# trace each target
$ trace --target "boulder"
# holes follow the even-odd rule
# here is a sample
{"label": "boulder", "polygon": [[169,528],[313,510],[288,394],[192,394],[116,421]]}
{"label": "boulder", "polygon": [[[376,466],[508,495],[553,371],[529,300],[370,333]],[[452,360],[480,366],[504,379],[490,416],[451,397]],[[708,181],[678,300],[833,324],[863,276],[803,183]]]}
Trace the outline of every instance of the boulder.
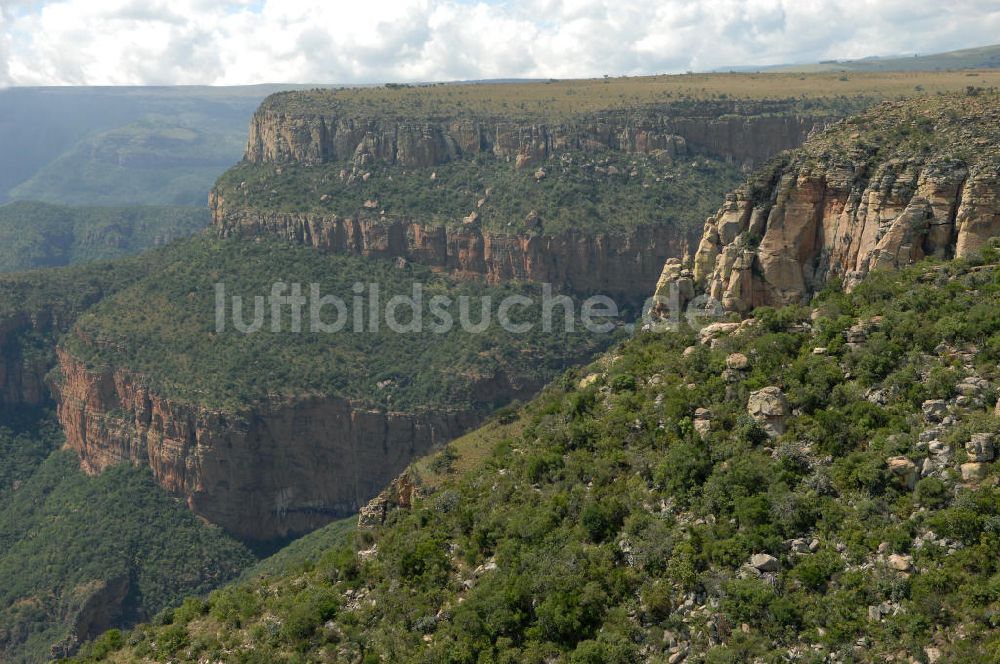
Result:
{"label": "boulder", "polygon": [[726,366],[730,369],[738,371],[748,370],[750,366],[749,358],[744,353],[732,353],[726,359]]}
{"label": "boulder", "polygon": [[989,468],[989,464],[981,462],[970,462],[960,465],[962,480],[969,483],[978,482],[986,478]]}
{"label": "boulder", "polygon": [[758,553],[753,555],[750,560],[750,565],[761,572],[776,572],[780,567],[778,559],[771,555],[762,553]]}
{"label": "boulder", "polygon": [[739,323],[718,322],[707,325],[700,330],[699,335],[699,339],[702,344],[709,344],[717,339],[732,333],[740,327]]}
{"label": "boulder", "polygon": [[935,422],[940,422],[947,414],[947,404],[944,400],[937,399],[924,401],[922,405],[922,411],[924,416],[928,421]]}
{"label": "boulder", "polygon": [[894,570],[902,572],[909,572],[912,568],[912,557],[908,555],[898,554],[891,554],[887,559],[888,565]]}
{"label": "boulder", "polygon": [[965,446],[970,462],[984,462],[993,461],[995,454],[994,439],[994,435],[990,433],[974,433]]}
{"label": "boulder", "polygon": [[904,456],[899,456],[888,458],[887,463],[890,474],[900,479],[905,486],[909,489],[913,489],[917,481],[918,473],[916,464],[908,458]]}
{"label": "boulder", "polygon": [[780,388],[773,386],[769,386],[751,393],[748,403],[747,410],[749,415],[762,424],[769,437],[776,438],[785,432],[785,421],[789,408],[786,397]]}

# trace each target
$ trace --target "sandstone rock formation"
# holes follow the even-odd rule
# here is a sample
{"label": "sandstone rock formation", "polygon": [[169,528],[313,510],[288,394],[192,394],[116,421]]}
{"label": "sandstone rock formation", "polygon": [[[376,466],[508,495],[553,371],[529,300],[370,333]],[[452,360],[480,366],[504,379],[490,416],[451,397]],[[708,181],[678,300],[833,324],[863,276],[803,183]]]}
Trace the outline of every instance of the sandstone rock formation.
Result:
{"label": "sandstone rock formation", "polygon": [[83,470],[94,474],[123,461],[149,467],[157,481],[169,492],[182,498],[194,512],[244,539],[265,540],[303,533],[359,510],[414,459],[479,423],[480,415],[469,412],[398,413],[373,411],[341,398],[316,396],[293,399],[273,399],[247,406],[240,413],[228,414],[165,399],[149,391],[141,378],[122,370],[89,371],[75,358],[60,350],[59,365],[61,377],[53,387],[58,399],[58,417],[66,432],[66,446],[78,452]]}
{"label": "sandstone rock formation", "polygon": [[692,150],[731,157],[741,162],[760,162],[779,151],[799,145],[824,120],[796,113],[793,101],[730,101],[666,104],[623,110],[612,110],[555,122],[528,118],[521,120],[485,116],[460,119],[405,117],[365,113],[337,100],[336,94],[321,103],[297,105],[309,96],[285,94],[268,98],[252,118],[245,158],[252,163],[277,163],[300,162],[310,164],[351,160],[359,166],[377,160],[408,167],[426,167],[485,153],[512,160],[518,168],[536,165],[562,150],[613,150],[650,155],[660,160]]}
{"label": "sandstone rock formation", "polygon": [[802,303],[830,280],[838,280],[850,289],[871,271],[900,268],[926,257],[945,258],[973,256],[1000,230],[1000,115],[998,94],[917,99],[886,104],[810,138],[803,147],[773,160],[742,188],[730,195],[716,215],[708,220],[691,268],[696,285],[731,310],[745,312],[757,306]]}
{"label": "sandstone rock formation", "polygon": [[785,420],[789,412],[787,398],[780,388],[773,386],[769,386],[751,393],[749,399],[747,408],[748,414],[760,423],[771,438],[776,438],[785,432]]}
{"label": "sandstone rock formation", "polygon": [[461,277],[480,277],[493,284],[509,280],[527,280],[550,283],[580,293],[600,293],[614,296],[647,297],[666,259],[682,253],[686,244],[683,234],[669,226],[645,226],[630,231],[590,234],[573,230],[555,235],[519,235],[497,234],[471,223],[459,228],[425,225],[402,218],[388,219],[348,218],[311,213],[273,212],[245,208],[233,209],[216,193],[210,199],[216,231],[223,237],[247,237],[274,236],[328,252],[386,258],[401,257],[414,262],[446,269]]}

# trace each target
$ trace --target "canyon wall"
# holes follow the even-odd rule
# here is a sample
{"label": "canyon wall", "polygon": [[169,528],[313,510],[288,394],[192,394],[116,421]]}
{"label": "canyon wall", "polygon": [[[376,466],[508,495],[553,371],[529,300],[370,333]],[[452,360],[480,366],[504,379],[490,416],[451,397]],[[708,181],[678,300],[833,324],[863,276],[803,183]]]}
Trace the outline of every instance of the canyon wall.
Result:
{"label": "canyon wall", "polygon": [[759,162],[782,150],[799,146],[814,128],[823,125],[826,120],[797,113],[790,102],[770,101],[734,101],[672,106],[647,107],[626,111],[608,111],[585,118],[559,123],[502,119],[414,120],[383,119],[335,113],[307,113],[287,111],[266,102],[251,119],[245,159],[253,163],[286,163],[294,161],[311,164],[352,160],[359,165],[373,159],[406,167],[428,167],[456,159],[487,153],[503,159],[520,159],[519,163],[541,161],[558,152],[568,150],[600,151],[609,150],[648,154],[661,150],[706,152],[745,163]]}
{"label": "canyon wall", "polygon": [[53,322],[48,316],[34,317],[24,314],[18,314],[0,319],[0,407],[33,406],[40,405],[48,400],[49,396],[45,383],[45,376],[52,367],[51,357],[41,352],[32,352],[32,339],[36,337],[53,337],[54,327]]}
{"label": "canyon wall", "polygon": [[[121,462],[149,467],[157,481],[170,493],[183,499],[191,510],[243,540],[267,540],[305,533],[338,518],[354,514],[416,458],[449,441],[481,422],[480,412],[434,411],[407,413],[374,411],[342,398],[319,396],[291,398],[273,397],[228,414],[164,398],[152,392],[140,377],[121,369],[90,370],[62,349],[59,353],[59,375],[52,387],[58,399],[58,418],[66,433],[67,446],[77,451],[83,469],[92,475]],[[490,398],[499,400],[529,396],[540,386],[515,384],[501,376],[490,379]]]}
{"label": "canyon wall", "polygon": [[644,226],[627,231],[590,234],[573,230],[554,235],[514,235],[498,234],[476,227],[429,226],[403,219],[348,217],[310,213],[260,211],[248,208],[231,210],[217,193],[210,198],[216,229],[224,237],[276,237],[329,252],[384,258],[400,257],[418,263],[447,270],[461,277],[482,277],[492,284],[515,279],[551,283],[578,293],[599,293],[627,298],[644,297],[655,283],[666,257],[681,255],[688,246],[688,239],[671,226]]}
{"label": "canyon wall", "polygon": [[[851,123],[845,123],[759,170],[747,185],[729,195],[719,212],[708,220],[691,266],[670,260],[661,276],[656,292],[666,295],[671,284],[678,284],[680,293],[700,290],[720,301],[726,309],[745,312],[757,306],[802,303],[833,279],[851,289],[872,271],[901,268],[927,257],[943,259],[972,257],[1000,231],[1000,143],[993,133],[1000,124],[1000,111],[987,99],[958,97],[931,101],[915,101],[885,105]],[[884,134],[876,134],[877,144],[861,128],[880,123],[885,124]]]}

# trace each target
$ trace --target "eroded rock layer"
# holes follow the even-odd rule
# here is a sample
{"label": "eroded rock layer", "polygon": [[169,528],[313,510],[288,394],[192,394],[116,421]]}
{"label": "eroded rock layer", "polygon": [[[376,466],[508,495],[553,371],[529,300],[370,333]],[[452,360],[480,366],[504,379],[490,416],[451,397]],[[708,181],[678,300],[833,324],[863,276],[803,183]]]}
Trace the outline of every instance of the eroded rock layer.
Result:
{"label": "eroded rock layer", "polygon": [[741,162],[762,161],[780,150],[799,146],[813,128],[824,121],[795,112],[793,102],[772,101],[706,102],[695,104],[650,106],[626,111],[610,111],[570,120],[550,122],[496,118],[458,119],[385,119],[338,109],[334,102],[326,112],[290,110],[283,101],[285,97],[277,96],[265,102],[252,119],[245,158],[252,163],[320,163],[353,160],[361,163],[374,159],[407,167],[429,167],[459,158],[488,154],[504,159],[543,160],[562,150],[600,151],[608,149],[647,155],[661,150],[675,152],[686,143],[696,151],[731,157]]}
{"label": "eroded rock layer", "polygon": [[[831,280],[839,280],[849,289],[874,270],[895,269],[925,258],[973,257],[1000,231],[1000,156],[998,96],[983,93],[885,104],[862,116],[839,124],[808,141],[802,148],[782,156],[757,173],[747,185],[730,195],[716,215],[708,220],[691,268],[694,283],[730,310],[747,311],[759,305],[782,305],[802,302]],[[672,263],[657,287],[665,294],[679,266]]]}
{"label": "eroded rock layer", "polygon": [[666,258],[681,255],[689,243],[683,233],[670,226],[643,226],[627,231],[591,234],[573,230],[553,235],[518,235],[498,234],[482,228],[431,226],[404,219],[386,220],[307,213],[262,211],[250,208],[230,209],[216,193],[211,200],[216,228],[222,237],[279,237],[288,241],[315,247],[325,252],[385,258],[399,257],[467,277],[482,277],[492,284],[514,279],[550,283],[580,293],[601,293],[614,296],[645,297],[654,285]]}
{"label": "eroded rock layer", "polygon": [[363,408],[346,399],[316,396],[291,399],[271,399],[231,415],[163,398],[151,392],[140,378],[122,369],[88,370],[75,358],[60,350],[58,380],[53,387],[58,399],[58,417],[66,432],[67,446],[78,452],[83,470],[94,474],[121,462],[148,466],[159,483],[172,494],[181,497],[194,512],[243,539],[265,540],[302,533],[356,512],[415,458],[479,423],[477,413],[437,411],[417,413],[381,412]]}

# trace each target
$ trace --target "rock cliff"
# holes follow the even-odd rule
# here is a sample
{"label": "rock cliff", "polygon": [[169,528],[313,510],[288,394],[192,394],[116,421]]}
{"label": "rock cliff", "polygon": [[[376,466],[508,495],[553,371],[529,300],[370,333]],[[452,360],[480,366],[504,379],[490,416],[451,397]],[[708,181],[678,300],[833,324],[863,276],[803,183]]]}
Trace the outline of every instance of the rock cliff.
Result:
{"label": "rock cliff", "polygon": [[251,120],[245,159],[253,163],[286,163],[295,161],[312,164],[352,160],[360,166],[374,159],[406,167],[428,167],[454,160],[486,154],[511,161],[519,166],[542,161],[559,152],[570,150],[598,151],[615,150],[636,154],[705,152],[746,162],[759,162],[781,150],[798,146],[822,120],[796,112],[793,101],[743,101],[648,105],[626,111],[610,110],[558,121],[488,117],[457,119],[384,118],[341,107],[333,98],[327,108],[296,109],[288,94],[267,99]]}
{"label": "rock cliff", "polygon": [[685,278],[732,310],[745,311],[760,305],[780,305],[803,302],[830,280],[839,280],[849,289],[873,270],[896,269],[924,258],[971,257],[1000,232],[1000,117],[997,95],[973,90],[969,94],[916,99],[882,105],[865,114],[839,124],[812,138],[801,148],[776,158],[753,176],[747,185],[728,196],[720,211],[707,221],[689,274],[669,263],[659,283],[658,292],[665,295],[670,284],[687,287]]}
{"label": "rock cliff", "polygon": [[479,227],[430,226],[403,218],[384,219],[358,216],[350,217],[299,212],[275,212],[245,208],[231,209],[217,192],[210,200],[217,232],[224,237],[279,237],[288,241],[317,248],[325,252],[385,258],[397,257],[452,272],[461,277],[482,277],[492,284],[514,279],[551,283],[578,293],[602,293],[614,296],[644,297],[655,282],[666,258],[683,254],[689,242],[683,233],[670,226],[641,226],[631,230],[592,234],[571,230],[553,235],[532,234],[528,235],[501,234]]}
{"label": "rock cliff", "polygon": [[58,399],[58,417],[66,432],[67,446],[78,452],[83,470],[93,474],[123,462],[148,466],[158,482],[170,493],[182,498],[194,512],[243,539],[265,540],[299,534],[356,512],[417,457],[479,423],[477,413],[440,411],[401,413],[372,411],[344,399],[319,396],[271,400],[246,406],[242,411],[231,415],[160,397],[150,391],[141,378],[121,369],[88,371],[76,358],[60,350],[59,375],[53,387]]}

